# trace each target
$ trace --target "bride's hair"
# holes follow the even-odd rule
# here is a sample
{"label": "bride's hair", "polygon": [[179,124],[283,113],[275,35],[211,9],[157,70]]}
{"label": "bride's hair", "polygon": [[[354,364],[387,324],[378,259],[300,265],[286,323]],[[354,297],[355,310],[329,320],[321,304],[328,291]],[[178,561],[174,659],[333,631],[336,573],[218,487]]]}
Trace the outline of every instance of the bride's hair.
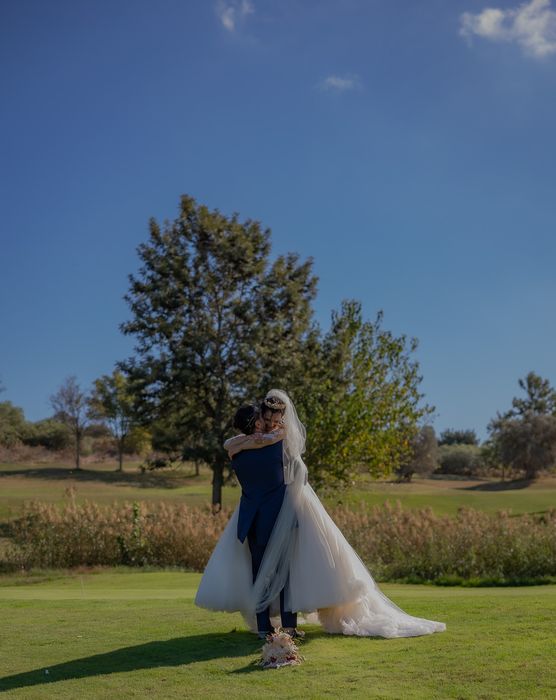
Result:
{"label": "bride's hair", "polygon": [[233,421],[233,427],[238,430],[247,435],[255,433],[255,425],[256,421],[261,415],[260,409],[257,405],[249,404],[240,407],[235,413]]}

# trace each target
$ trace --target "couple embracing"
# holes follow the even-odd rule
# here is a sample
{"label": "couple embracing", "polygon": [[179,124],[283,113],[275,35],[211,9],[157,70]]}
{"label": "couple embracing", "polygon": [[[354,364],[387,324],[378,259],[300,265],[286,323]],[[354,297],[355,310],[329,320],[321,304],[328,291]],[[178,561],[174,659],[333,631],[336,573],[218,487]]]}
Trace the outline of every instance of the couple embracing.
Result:
{"label": "couple embracing", "polygon": [[446,624],[412,616],[404,612],[381,592],[370,573],[327,513],[307,480],[307,469],[301,456],[305,449],[306,432],[288,395],[280,390],[271,390],[260,406],[244,406],[235,414],[234,427],[242,432],[225,443],[242,490],[241,499],[213,552],[203,575],[195,600],[197,605],[208,609],[242,613],[249,627],[263,637],[272,630],[280,614],[282,627],[294,637],[303,634],[297,631],[297,613],[321,625],[329,633],[390,638],[417,636],[446,630]]}

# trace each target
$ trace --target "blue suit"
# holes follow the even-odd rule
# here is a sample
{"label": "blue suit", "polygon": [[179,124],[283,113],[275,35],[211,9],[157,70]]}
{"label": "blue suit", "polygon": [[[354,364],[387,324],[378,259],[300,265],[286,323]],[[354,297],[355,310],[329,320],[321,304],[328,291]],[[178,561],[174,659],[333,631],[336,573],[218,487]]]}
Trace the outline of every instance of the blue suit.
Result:
{"label": "blue suit", "polygon": [[[282,441],[259,449],[245,450],[232,457],[232,465],[242,489],[239,512],[237,534],[238,538],[242,543],[247,538],[251,554],[253,581],[255,581],[263,556],[275,522],[283,502],[286,487],[284,481],[283,456],[283,445]],[[284,590],[280,594],[280,607],[283,627],[296,627],[297,615],[284,610]],[[271,631],[269,609],[257,615],[257,623],[259,631]]]}
{"label": "blue suit", "polygon": [[232,465],[242,488],[237,533],[239,541],[244,542],[255,519],[258,523],[258,529],[268,531],[268,536],[263,538],[267,542],[274,523],[281,507],[285,490],[282,450],[283,451],[282,441],[259,449],[245,450],[235,455],[232,461]]}

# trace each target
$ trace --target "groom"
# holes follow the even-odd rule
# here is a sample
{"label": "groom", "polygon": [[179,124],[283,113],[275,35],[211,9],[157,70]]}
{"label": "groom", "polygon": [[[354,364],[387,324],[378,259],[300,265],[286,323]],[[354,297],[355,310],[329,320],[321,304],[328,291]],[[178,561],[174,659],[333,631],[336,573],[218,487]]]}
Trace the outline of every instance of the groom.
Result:
{"label": "groom", "polygon": [[[283,439],[274,443],[255,449],[245,449],[233,455],[232,466],[242,487],[237,534],[238,538],[242,543],[247,538],[252,560],[252,576],[255,581],[275,522],[281,507],[285,492],[283,457]],[[243,406],[238,410],[234,419],[234,426],[247,435],[253,434],[257,428],[261,429],[264,420],[264,431],[269,433],[277,428],[281,423],[285,406],[274,399],[267,399],[260,408],[253,406]],[[280,593],[280,608],[282,627],[294,637],[296,633],[297,615],[284,609],[284,589]],[[270,620],[270,610],[268,608],[256,615],[259,637],[263,638],[273,631]]]}

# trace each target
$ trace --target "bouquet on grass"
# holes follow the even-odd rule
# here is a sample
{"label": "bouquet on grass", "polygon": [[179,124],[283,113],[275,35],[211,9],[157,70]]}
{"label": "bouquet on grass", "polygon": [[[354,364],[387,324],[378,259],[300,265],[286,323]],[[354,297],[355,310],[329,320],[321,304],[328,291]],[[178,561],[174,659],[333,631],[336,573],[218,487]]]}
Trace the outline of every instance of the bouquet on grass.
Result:
{"label": "bouquet on grass", "polygon": [[262,648],[262,656],[259,665],[266,669],[271,668],[278,668],[289,665],[297,665],[301,663],[303,658],[299,653],[299,649],[290,635],[278,628],[272,633],[267,636],[266,641]]}

